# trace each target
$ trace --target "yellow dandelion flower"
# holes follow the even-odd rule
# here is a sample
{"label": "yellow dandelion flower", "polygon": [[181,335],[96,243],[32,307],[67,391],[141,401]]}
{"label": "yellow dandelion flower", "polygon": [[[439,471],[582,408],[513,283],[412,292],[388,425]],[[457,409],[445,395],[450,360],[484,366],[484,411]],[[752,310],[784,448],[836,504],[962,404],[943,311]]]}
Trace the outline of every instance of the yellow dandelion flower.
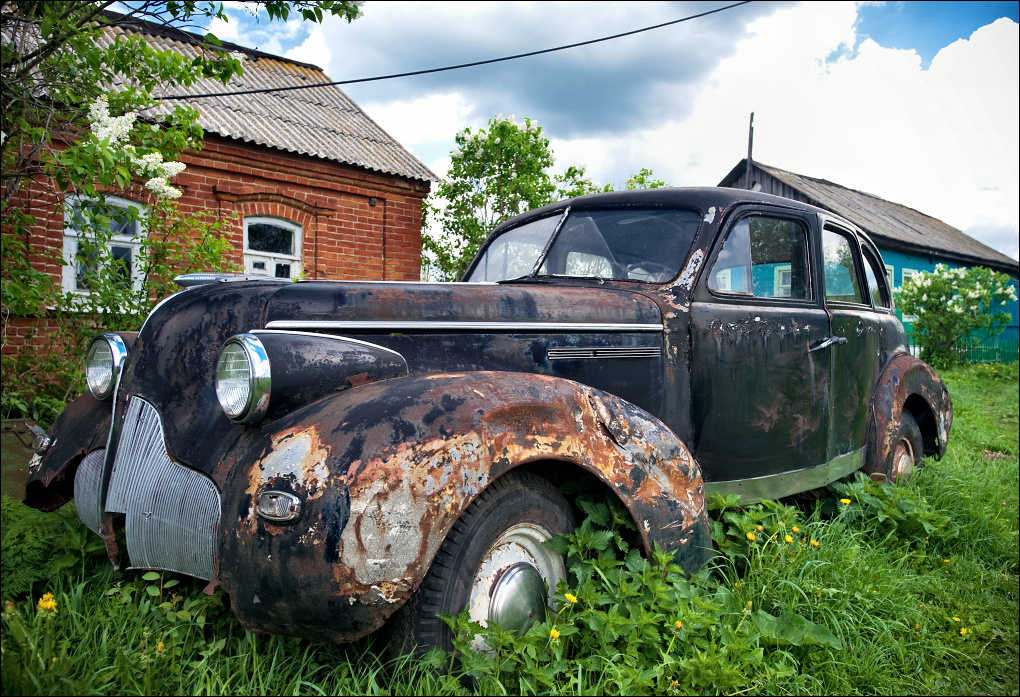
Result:
{"label": "yellow dandelion flower", "polygon": [[56,602],[53,593],[45,593],[40,599],[37,604],[37,609],[40,611],[45,611],[56,612]]}
{"label": "yellow dandelion flower", "polygon": [[559,639],[560,633],[558,630],[554,629],[550,629],[550,637],[552,641],[555,641]]}
{"label": "yellow dandelion flower", "polygon": [[671,687],[674,688],[674,689],[679,687],[679,683],[677,679],[676,681],[675,679],[671,681]]}
{"label": "yellow dandelion flower", "polygon": [[749,532],[746,534],[746,538],[750,541],[755,541],[756,537],[754,533]]}
{"label": "yellow dandelion flower", "polygon": [[753,601],[749,600],[748,602],[747,600],[747,607],[750,608],[753,606]]}
{"label": "yellow dandelion flower", "polygon": [[795,534],[800,532],[800,530],[798,526],[793,526],[792,528],[792,532],[795,533]]}
{"label": "yellow dandelion flower", "polygon": [[785,535],[784,539],[786,543],[791,543],[793,542],[793,538],[791,535],[787,534],[788,535]]}
{"label": "yellow dandelion flower", "polygon": [[156,646],[157,652],[161,652],[164,650],[165,646],[163,642],[159,641]]}
{"label": "yellow dandelion flower", "polygon": [[970,632],[969,631],[967,628],[961,628],[960,633],[961,635],[965,635]]}
{"label": "yellow dandelion flower", "polygon": [[943,560],[945,564],[949,564],[950,563],[950,559],[945,559]]}
{"label": "yellow dandelion flower", "polygon": [[816,540],[815,539],[811,539],[810,544],[813,547],[819,547],[820,543]]}
{"label": "yellow dandelion flower", "polygon": [[851,500],[846,498],[843,498],[839,501],[844,505],[849,505],[851,502]]}
{"label": "yellow dandelion flower", "polygon": [[758,525],[757,524],[756,529],[758,532],[762,532],[763,530],[764,529],[762,525]]}
{"label": "yellow dandelion flower", "polygon": [[676,629],[681,629],[683,626],[681,621],[677,620],[678,621],[675,621],[674,625]]}
{"label": "yellow dandelion flower", "polygon": [[919,629],[919,624],[915,624],[915,629]]}
{"label": "yellow dandelion flower", "polygon": [[953,620],[955,622],[959,622],[962,620],[958,617],[955,617],[954,615]]}
{"label": "yellow dandelion flower", "polygon": [[571,604],[576,604],[578,601],[577,597],[570,593],[566,593],[564,597],[567,602]]}

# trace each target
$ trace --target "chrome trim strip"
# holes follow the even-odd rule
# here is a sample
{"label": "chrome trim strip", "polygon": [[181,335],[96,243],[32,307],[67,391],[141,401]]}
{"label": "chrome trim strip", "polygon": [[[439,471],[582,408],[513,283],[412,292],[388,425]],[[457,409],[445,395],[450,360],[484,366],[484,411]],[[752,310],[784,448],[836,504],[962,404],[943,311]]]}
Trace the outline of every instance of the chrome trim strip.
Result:
{"label": "chrome trim strip", "polygon": [[277,320],[267,323],[267,329],[297,329],[375,330],[383,332],[396,332],[412,330],[465,330],[525,333],[524,332],[660,332],[664,329],[662,323],[564,323],[542,322],[497,322],[475,321],[373,321],[325,320],[321,321],[297,320]]}
{"label": "chrome trim strip", "polygon": [[716,492],[722,495],[740,495],[740,505],[752,504],[765,500],[772,500],[809,490],[823,487],[860,469],[863,462],[864,448],[838,457],[820,465],[799,470],[749,479],[705,483],[706,497]]}
{"label": "chrome trim strip", "polygon": [[370,348],[387,352],[398,356],[403,359],[403,355],[396,351],[380,345],[343,336],[313,332],[308,332],[285,330],[263,329],[253,329],[247,332],[251,334],[290,335],[332,339],[351,343]]}
{"label": "chrome trim strip", "polygon": [[546,349],[548,360],[604,359],[645,358],[660,358],[662,352],[659,347],[554,347]]}

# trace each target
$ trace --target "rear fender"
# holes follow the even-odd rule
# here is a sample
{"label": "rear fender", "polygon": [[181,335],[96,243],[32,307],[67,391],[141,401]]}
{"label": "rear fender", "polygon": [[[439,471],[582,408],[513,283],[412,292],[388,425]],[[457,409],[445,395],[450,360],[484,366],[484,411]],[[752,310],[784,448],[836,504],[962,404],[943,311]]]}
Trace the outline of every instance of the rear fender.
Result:
{"label": "rear fender", "polygon": [[879,379],[873,398],[869,418],[867,454],[863,471],[872,474],[879,474],[889,471],[897,442],[901,416],[905,407],[911,408],[920,425],[925,446],[925,454],[940,459],[945,454],[953,416],[951,398],[942,380],[928,364],[908,354],[899,354],[890,360]]}
{"label": "rear fender", "polygon": [[[700,469],[687,448],[667,427],[646,412],[607,393],[571,381],[532,374],[481,372],[402,378],[357,387],[310,405],[275,423],[272,431],[255,435],[239,450],[225,494],[224,518],[237,516],[237,525],[228,525],[220,560],[221,583],[231,595],[233,606],[247,628],[350,641],[375,630],[406,600],[422,580],[443,540],[464,510],[489,483],[517,466],[546,459],[572,463],[611,487],[633,516],[646,551],[656,545],[677,551],[676,560],[691,572],[708,557],[710,543]],[[301,517],[294,525],[271,524],[257,516],[253,504],[264,489],[286,490],[303,498]]]}

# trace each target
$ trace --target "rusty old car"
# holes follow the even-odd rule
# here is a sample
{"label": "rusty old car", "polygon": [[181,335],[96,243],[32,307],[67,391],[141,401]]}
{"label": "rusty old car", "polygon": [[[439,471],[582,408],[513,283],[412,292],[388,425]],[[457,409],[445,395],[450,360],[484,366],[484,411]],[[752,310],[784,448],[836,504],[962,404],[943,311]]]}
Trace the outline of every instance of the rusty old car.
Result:
{"label": "rusty old car", "polygon": [[244,627],[257,631],[353,641],[394,620],[408,641],[447,645],[450,631],[435,615],[468,609],[474,619],[521,631],[543,615],[566,565],[543,542],[575,525],[575,512],[561,484],[583,480],[615,497],[631,515],[644,549],[668,548],[686,571],[696,570],[712,554],[705,500],[712,492],[741,495],[746,503],[813,490],[860,470],[891,480],[902,480],[926,457],[944,454],[953,413],[946,387],[928,365],[910,355],[877,247],[848,221],[809,205],[744,190],[705,188],[617,192],[580,197],[529,212],[495,228],[459,283],[252,280],[241,277],[181,277],[185,288],[157,305],[137,334],[104,334],[94,339],[85,358],[89,391],[72,403],[37,443],[26,502],[48,511],[74,498],[81,521],[104,539],[114,564],[188,574],[223,588]]}

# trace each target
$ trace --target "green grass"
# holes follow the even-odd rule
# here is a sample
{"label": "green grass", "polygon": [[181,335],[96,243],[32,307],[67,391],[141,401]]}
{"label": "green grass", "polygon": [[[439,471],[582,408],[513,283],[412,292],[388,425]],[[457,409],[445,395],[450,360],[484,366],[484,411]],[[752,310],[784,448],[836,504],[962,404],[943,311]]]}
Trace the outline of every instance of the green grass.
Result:
{"label": "green grass", "polygon": [[[493,653],[388,661],[381,637],[342,646],[245,633],[218,594],[204,596],[201,583],[169,574],[111,571],[96,537],[83,530],[71,510],[44,515],[3,499],[3,558],[2,690],[4,694],[309,694],[340,693],[401,694],[580,693],[1017,694],[1020,645],[1018,454],[1018,373],[1016,365],[973,365],[943,374],[954,401],[955,419],[946,458],[926,465],[907,486],[887,487],[862,479],[833,486],[835,497],[811,504],[775,501],[740,509],[720,500],[713,505],[713,533],[720,555],[694,578],[685,578],[663,557],[647,561],[628,545],[628,529],[619,510],[595,500],[584,504],[590,515],[574,535],[558,541],[574,573],[570,585],[559,588],[559,613],[517,638],[492,629],[484,634]],[[476,631],[463,617],[454,619],[463,649]],[[55,612],[37,605],[45,592],[54,594]]]}

